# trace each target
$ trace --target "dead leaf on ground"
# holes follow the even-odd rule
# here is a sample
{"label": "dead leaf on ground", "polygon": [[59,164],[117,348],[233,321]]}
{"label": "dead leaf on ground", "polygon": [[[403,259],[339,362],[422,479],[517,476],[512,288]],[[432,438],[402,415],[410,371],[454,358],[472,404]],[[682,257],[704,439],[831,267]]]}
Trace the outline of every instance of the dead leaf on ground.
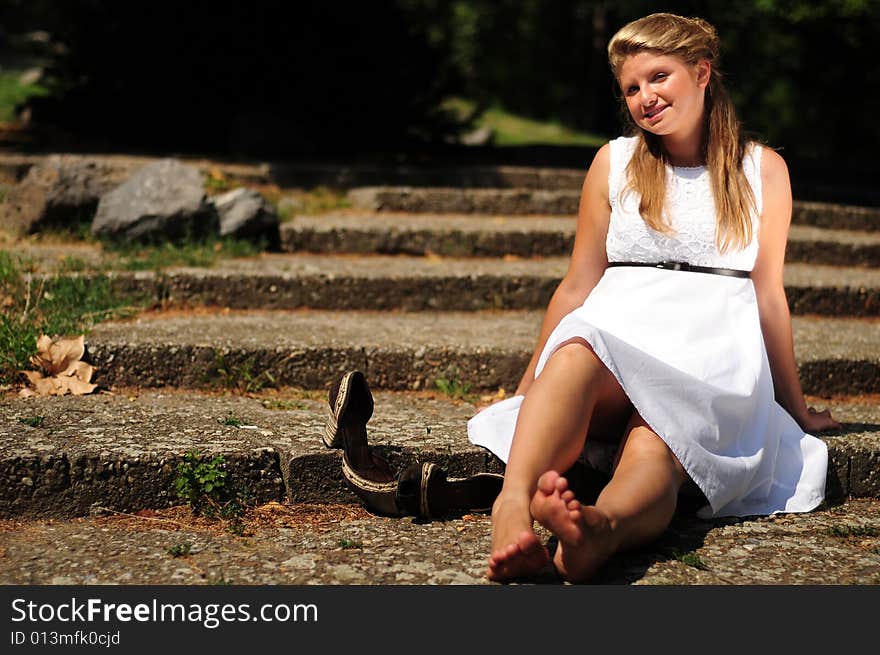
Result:
{"label": "dead leaf on ground", "polygon": [[23,372],[34,388],[24,388],[20,393],[20,397],[59,395],[82,395],[92,393],[98,386],[90,382],[95,369],[88,363],[81,361],[85,351],[84,335],[74,338],[61,338],[54,340],[46,335],[41,335],[37,341],[37,354],[30,358],[31,363],[42,370]]}

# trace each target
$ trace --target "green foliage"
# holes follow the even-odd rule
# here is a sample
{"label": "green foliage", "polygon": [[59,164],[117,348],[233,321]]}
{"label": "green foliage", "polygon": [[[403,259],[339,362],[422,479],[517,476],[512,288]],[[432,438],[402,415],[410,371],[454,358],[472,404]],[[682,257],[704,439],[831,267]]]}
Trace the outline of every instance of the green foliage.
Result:
{"label": "green foliage", "polygon": [[191,550],[192,544],[188,542],[183,542],[181,543],[175,544],[167,548],[166,551],[168,554],[175,558],[188,556],[191,554]]}
{"label": "green foliage", "polygon": [[238,418],[231,414],[223,419],[217,420],[223,425],[235,427],[239,427],[244,424],[242,420]]}
{"label": "green foliage", "polygon": [[471,384],[462,382],[456,378],[457,370],[449,372],[449,377],[440,377],[435,380],[435,385],[441,392],[454,399],[461,400],[465,400],[469,398],[469,393],[471,388]]}
{"label": "green foliage", "polygon": [[205,382],[216,387],[236,390],[243,393],[256,393],[269,386],[274,386],[277,380],[268,369],[258,373],[254,372],[255,363],[253,358],[249,358],[240,363],[228,362],[225,355],[218,353],[215,359],[212,373],[207,376]]}
{"label": "green foliage", "polygon": [[240,521],[248,506],[253,505],[253,496],[248,488],[232,484],[228,476],[225,457],[221,454],[207,460],[197,451],[190,451],[184,455],[177,468],[177,476],[173,484],[179,497],[188,504],[196,515],[229,520],[235,523]]}
{"label": "green foliage", "polygon": [[507,111],[498,105],[485,109],[479,113],[475,102],[461,98],[451,98],[444,102],[444,106],[455,112],[460,118],[471,117],[476,128],[489,127],[492,131],[494,144],[500,146],[512,146],[531,145],[588,146],[593,147],[602,145],[608,139],[602,136],[591,134],[568,127],[557,121],[539,121]]}
{"label": "green foliage", "polygon": [[226,482],[225,459],[223,455],[217,455],[209,461],[204,461],[199,453],[194,450],[185,454],[177,469],[177,477],[174,484],[179,497],[187,502],[197,514],[202,512],[203,508],[216,502],[221,502],[226,493]]}
{"label": "green foliage", "polygon": [[47,89],[38,84],[22,84],[20,73],[12,72],[0,72],[0,122],[11,122],[16,120],[16,106],[23,103],[32,97],[44,96],[48,93]]}
{"label": "green foliage", "polygon": [[337,545],[344,549],[362,549],[363,545],[362,541],[358,540],[353,540],[345,538],[342,538],[337,541]]}
{"label": "green foliage", "polygon": [[165,268],[177,266],[198,267],[209,267],[215,264],[219,259],[229,257],[248,257],[257,255],[264,249],[263,244],[255,243],[240,239],[226,238],[213,238],[201,241],[192,240],[181,243],[168,242],[154,245],[147,245],[127,243],[105,243],[105,249],[109,252],[120,256],[120,269],[133,271],[148,270],[161,270]]}
{"label": "green foliage", "polygon": [[351,206],[345,190],[332,188],[324,186],[319,186],[312,189],[303,191],[292,191],[287,193],[275,203],[280,223],[291,220],[297,214],[313,215],[330,212],[346,208]]}
{"label": "green foliage", "polygon": [[3,311],[0,315],[0,384],[9,384],[17,381],[19,371],[30,368],[29,359],[36,351],[36,340],[41,333],[53,336],[68,336],[85,333],[100,321],[131,314],[146,304],[146,299],[134,296],[124,296],[115,291],[109,277],[101,275],[71,277],[60,273],[50,276],[38,276],[33,273],[33,266],[5,252],[0,251],[0,302],[4,303]]}
{"label": "green foliage", "polygon": [[232,183],[226,178],[221,176],[209,175],[205,181],[205,190],[210,194],[214,194],[226,192],[232,188]]}
{"label": "green foliage", "polygon": [[24,424],[36,428],[41,426],[46,418],[43,416],[35,416],[31,417],[25,417],[17,419]]}
{"label": "green foliage", "polygon": [[681,552],[675,549],[674,548],[671,552],[672,557],[686,565],[701,570],[708,570],[708,566],[704,563],[697,552],[693,551],[685,552]]}
{"label": "green foliage", "polygon": [[828,535],[839,538],[866,537],[873,537],[880,536],[880,528],[869,526],[836,525],[828,529]]}

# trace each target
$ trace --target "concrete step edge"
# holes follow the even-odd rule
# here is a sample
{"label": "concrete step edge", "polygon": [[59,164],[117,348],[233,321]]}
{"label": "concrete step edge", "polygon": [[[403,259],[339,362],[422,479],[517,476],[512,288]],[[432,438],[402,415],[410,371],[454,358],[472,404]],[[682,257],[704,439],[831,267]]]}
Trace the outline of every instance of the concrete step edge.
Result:
{"label": "concrete step edge", "polygon": [[[445,379],[466,390],[514,389],[529,360],[543,315],[538,311],[401,313],[385,312],[341,312],[308,310],[291,312],[222,312],[210,314],[149,314],[135,321],[99,324],[87,338],[88,357],[99,369],[94,380],[106,386],[176,387],[211,388],[291,385],[323,390],[344,371],[355,369],[366,371],[376,388],[395,390],[435,389],[435,380]],[[880,334],[873,319],[796,317],[793,322],[797,360],[805,392],[818,395],[880,392]]]}
{"label": "concrete step edge", "polygon": [[[180,392],[148,392],[137,398],[126,396],[139,391],[130,389],[113,396],[90,396],[7,401],[0,410],[0,442],[5,444],[0,455],[0,516],[79,516],[107,509],[126,511],[183,504],[174,486],[178,466],[187,452],[198,451],[204,462],[223,454],[229,483],[246,487],[253,502],[358,502],[341,479],[340,451],[325,449],[320,439],[327,401],[318,398],[287,402],[292,409],[268,409],[278,395],[259,398],[201,396]],[[378,393],[375,414],[368,428],[372,445],[398,470],[416,461],[436,462],[453,478],[485,471],[503,472],[503,465],[491,453],[468,442],[464,423],[476,409],[471,405],[417,395]],[[844,425],[844,433],[822,437],[830,449],[827,498],[880,497],[880,419],[875,408],[838,399],[827,404]],[[42,426],[25,425],[20,419],[40,412],[46,415]],[[223,412],[229,419],[220,424]]]}
{"label": "concrete step edge", "polygon": [[[132,273],[114,272],[104,274],[70,275],[92,280],[107,279],[115,292],[122,296],[140,298],[145,303],[166,306],[207,306],[237,309],[290,310],[308,308],[321,310],[467,311],[545,309],[562,275],[551,272],[551,268],[564,269],[560,263],[548,261],[547,272],[526,273],[519,271],[508,274],[475,268],[474,274],[462,275],[468,260],[450,260],[446,267],[421,270],[421,261],[415,260],[409,274],[403,273],[394,261],[395,269],[382,276],[383,262],[364,260],[363,265],[375,264],[375,275],[354,271],[315,270],[287,272],[269,269],[244,271],[224,267]],[[871,269],[846,268],[847,280],[828,283],[786,282],[785,288],[792,314],[864,317],[880,316],[880,285]],[[317,259],[311,268],[320,269],[321,260]]]}

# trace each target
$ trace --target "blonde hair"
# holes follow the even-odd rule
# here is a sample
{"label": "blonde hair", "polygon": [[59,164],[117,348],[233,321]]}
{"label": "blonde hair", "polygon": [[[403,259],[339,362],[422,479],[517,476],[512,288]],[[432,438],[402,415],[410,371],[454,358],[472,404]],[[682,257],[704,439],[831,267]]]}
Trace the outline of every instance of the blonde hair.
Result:
{"label": "blonde hair", "polygon": [[[733,105],[723,85],[719,66],[720,42],[714,26],[699,18],[689,18],[667,13],[655,13],[627,24],[614,35],[608,45],[609,63],[618,81],[624,61],[630,56],[643,52],[674,56],[690,66],[706,59],[711,65],[711,76],[705,92],[705,122],[701,153],[707,165],[717,215],[716,244],[722,253],[732,246],[744,248],[752,239],[752,213],[757,210],[754,194],[744,173],[742,163],[747,143]],[[634,154],[627,167],[628,182],[625,188],[640,194],[640,213],[650,228],[669,234],[671,228],[664,216],[667,154],[663,151],[660,137],[644,130],[639,130],[639,139]]]}

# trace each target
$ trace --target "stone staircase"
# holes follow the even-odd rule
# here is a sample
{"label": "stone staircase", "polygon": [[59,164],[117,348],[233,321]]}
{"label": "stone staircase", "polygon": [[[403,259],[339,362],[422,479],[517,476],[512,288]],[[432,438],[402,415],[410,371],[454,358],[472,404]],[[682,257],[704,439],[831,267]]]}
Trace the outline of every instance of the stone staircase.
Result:
{"label": "stone staircase", "polygon": [[[389,182],[411,186],[362,187],[350,190],[351,209],[315,216],[297,216],[282,227],[282,252],[223,262],[209,269],[176,268],[151,272],[110,274],[118,288],[139,291],[163,307],[130,320],[102,323],[87,336],[87,354],[98,370],[95,380],[110,392],[91,396],[23,400],[6,398],[0,407],[0,517],[34,520],[164,508],[180,502],[172,489],[177,465],[186,451],[225,455],[229,475],[248,485],[256,502],[357,503],[342,483],[338,452],[325,450],[320,440],[329,384],[348,369],[364,370],[376,395],[376,412],[369,426],[371,439],[398,466],[419,459],[439,462],[454,476],[502,468],[497,458],[467,442],[465,424],[477,405],[513,391],[534,348],[543,310],[565,269],[573,238],[580,174],[536,169],[490,168],[459,172],[461,187],[445,187],[452,173],[423,176],[400,168],[387,172]],[[797,202],[784,279],[794,319],[796,356],[805,393],[831,409],[846,429],[824,438],[832,454],[827,493],[835,516],[880,534],[876,500],[880,493],[880,209]],[[488,517],[472,517],[472,523],[453,518],[440,547],[461,547],[455,529],[477,530],[468,575],[442,577],[431,571],[432,544],[415,539],[405,557],[420,563],[418,572],[393,578],[372,573],[365,560],[348,579],[334,567],[285,579],[333,582],[479,582],[477,553],[488,554]],[[778,576],[669,575],[669,544],[657,567],[632,574],[634,559],[624,560],[608,580],[674,583],[824,581],[816,576],[800,580],[791,567]],[[859,573],[845,573],[857,581],[880,582],[880,539],[875,554],[858,551]],[[372,525],[391,534],[414,530],[410,522],[362,517],[358,534],[369,535]],[[755,523],[721,522],[716,529],[754,531]],[[26,580],[8,572],[5,580],[48,581],[54,574],[35,572]],[[673,528],[670,535],[694,532],[694,522]],[[748,570],[721,557],[718,569]],[[21,418],[43,416],[39,427],[24,425]],[[442,395],[436,381],[458,393]],[[380,170],[369,183],[381,183]]]}

